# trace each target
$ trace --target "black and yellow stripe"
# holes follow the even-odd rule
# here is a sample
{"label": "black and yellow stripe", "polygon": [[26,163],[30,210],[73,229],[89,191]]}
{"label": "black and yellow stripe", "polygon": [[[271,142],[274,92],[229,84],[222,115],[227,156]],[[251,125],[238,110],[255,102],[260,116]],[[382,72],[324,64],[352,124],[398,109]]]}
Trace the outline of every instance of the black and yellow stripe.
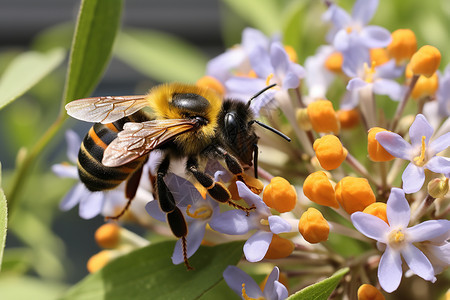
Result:
{"label": "black and yellow stripe", "polygon": [[149,116],[143,112],[139,112],[123,118],[115,122],[107,124],[96,123],[89,131],[85,137],[81,145],[78,156],[78,170],[80,179],[90,191],[99,191],[113,189],[135,172],[146,160],[147,156],[141,157],[124,165],[117,167],[107,167],[102,164],[103,155],[106,148],[117,136],[118,132],[122,130],[125,123],[130,122],[142,122],[150,120]]}

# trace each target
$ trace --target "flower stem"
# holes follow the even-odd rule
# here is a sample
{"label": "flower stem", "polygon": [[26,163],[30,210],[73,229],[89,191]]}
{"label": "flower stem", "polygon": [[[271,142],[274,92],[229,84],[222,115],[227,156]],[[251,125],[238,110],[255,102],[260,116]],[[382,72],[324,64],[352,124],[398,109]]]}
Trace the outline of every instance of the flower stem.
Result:
{"label": "flower stem", "polygon": [[414,75],[411,80],[410,84],[403,98],[399,104],[398,103],[397,109],[395,113],[393,121],[390,127],[390,131],[395,131],[396,128],[403,112],[408,100],[410,97],[412,91],[418,80],[420,75]]}
{"label": "flower stem", "polygon": [[346,159],[347,163],[357,172],[361,174],[362,176],[366,178],[371,182],[378,188],[376,189],[381,189],[382,185],[376,180],[370,174],[364,166],[353,156],[349,153],[348,152]]}
{"label": "flower stem", "polygon": [[410,224],[414,224],[415,223],[426,213],[427,209],[431,206],[435,199],[435,198],[428,194],[426,198],[424,199],[413,213],[410,222]]}

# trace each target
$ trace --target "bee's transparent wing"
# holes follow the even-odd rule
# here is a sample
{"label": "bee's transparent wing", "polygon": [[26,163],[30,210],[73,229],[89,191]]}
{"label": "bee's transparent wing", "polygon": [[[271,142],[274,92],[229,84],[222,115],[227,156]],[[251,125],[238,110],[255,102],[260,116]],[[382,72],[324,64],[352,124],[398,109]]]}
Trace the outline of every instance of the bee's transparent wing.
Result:
{"label": "bee's transparent wing", "polygon": [[124,125],[123,131],[118,133],[118,137],[109,144],[104,153],[102,164],[109,167],[115,167],[123,165],[140,157],[159,147],[163,144],[174,139],[177,136],[195,128],[197,124],[195,120],[181,119],[168,119],[166,120],[155,120],[139,123],[129,122]]}
{"label": "bee's transparent wing", "polygon": [[148,104],[145,95],[137,95],[133,96],[114,96],[98,97],[86,98],[72,101],[65,106],[68,114],[77,119],[84,121],[107,124],[118,120],[126,116],[130,115],[143,108]]}

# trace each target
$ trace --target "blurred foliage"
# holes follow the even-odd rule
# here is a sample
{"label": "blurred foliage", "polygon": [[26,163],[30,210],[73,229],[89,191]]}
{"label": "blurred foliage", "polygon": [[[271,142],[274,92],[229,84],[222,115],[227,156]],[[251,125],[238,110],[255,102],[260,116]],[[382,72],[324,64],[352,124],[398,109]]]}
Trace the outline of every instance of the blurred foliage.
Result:
{"label": "blurred foliage", "polygon": [[[194,81],[204,73],[208,58],[198,47],[179,37],[149,29],[123,28],[118,32],[121,16],[122,0],[84,0],[78,21],[55,25],[38,34],[29,49],[7,49],[0,52],[0,134],[2,141],[0,156],[3,169],[0,182],[11,210],[7,241],[0,278],[0,293],[4,299],[57,299],[67,288],[67,249],[62,239],[52,228],[55,218],[60,215],[58,204],[73,183],[56,177],[50,171],[51,164],[64,160],[63,133],[66,117],[62,105],[70,100],[89,96],[99,82],[112,55],[154,81]],[[269,0],[257,1],[223,0],[221,4],[224,49],[240,42],[242,29],[248,26],[258,28],[268,35],[282,33],[284,42],[296,49],[300,64],[321,45],[326,43],[325,36],[328,28],[320,20],[326,8],[322,1],[307,0]],[[449,0],[423,1],[419,0],[401,1],[381,0],[377,13],[371,23],[383,26],[392,31],[399,28],[411,28],[416,34],[419,45],[430,44],[442,50],[441,71],[450,62],[448,30],[450,26],[450,4]],[[102,271],[84,280],[67,294],[67,300],[84,296],[83,289],[102,288],[102,280],[114,278],[123,284],[128,273],[121,274],[122,267],[140,260],[150,263],[152,259],[150,249],[142,249],[137,253],[133,253]],[[0,188],[0,260],[2,255],[6,221],[5,196]],[[211,289],[203,288],[203,300],[217,290],[229,292],[223,280]],[[174,266],[166,262],[164,276],[179,275],[184,267]],[[174,244],[155,245],[156,252],[168,256]],[[350,10],[354,0],[336,1],[342,7]],[[349,245],[338,237],[329,242],[333,245]],[[220,259],[214,250],[202,250],[210,253],[212,259]],[[193,263],[203,269],[201,259],[194,257]],[[62,63],[67,50],[70,54],[68,65]],[[230,252],[230,258],[235,264],[238,254]],[[130,284],[124,291],[135,291],[136,287]],[[350,149],[359,156],[366,152]],[[145,276],[142,265],[135,265]],[[341,278],[343,271],[331,279]],[[302,296],[291,296],[296,300]],[[212,271],[208,275],[218,275]]]}

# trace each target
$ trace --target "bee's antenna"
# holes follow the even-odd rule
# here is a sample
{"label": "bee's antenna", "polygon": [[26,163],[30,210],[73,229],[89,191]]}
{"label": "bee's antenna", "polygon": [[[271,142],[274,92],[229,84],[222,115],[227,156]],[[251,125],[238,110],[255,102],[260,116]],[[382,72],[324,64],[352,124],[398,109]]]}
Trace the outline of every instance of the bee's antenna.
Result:
{"label": "bee's antenna", "polygon": [[252,120],[250,121],[249,121],[248,125],[250,125],[254,123],[256,123],[264,128],[269,130],[280,136],[289,142],[292,140],[287,136],[281,132],[272,127],[257,120]]}
{"label": "bee's antenna", "polygon": [[267,86],[261,90],[251,97],[247,103],[248,108],[249,107],[251,103],[251,101],[259,96],[266,91],[273,87],[277,85],[275,82],[274,84]]}

